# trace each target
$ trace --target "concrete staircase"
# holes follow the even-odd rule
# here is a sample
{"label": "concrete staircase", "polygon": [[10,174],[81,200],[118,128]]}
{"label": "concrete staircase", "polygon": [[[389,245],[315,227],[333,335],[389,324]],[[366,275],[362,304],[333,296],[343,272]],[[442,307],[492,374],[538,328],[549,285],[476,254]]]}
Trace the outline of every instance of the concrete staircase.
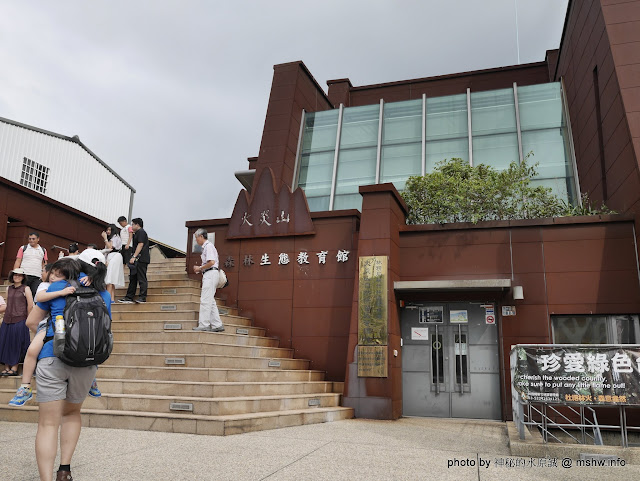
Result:
{"label": "concrete staircase", "polygon": [[[309,360],[293,359],[293,350],[279,347],[279,339],[266,337],[264,328],[253,326],[251,320],[237,315],[237,309],[219,304],[225,331],[220,333],[191,331],[197,325],[200,285],[185,274],[185,259],[168,259],[148,266],[149,290],[146,304],[127,305],[117,304],[112,305],[114,349],[108,361],[99,368],[97,377],[102,398],[87,398],[82,409],[84,426],[215,435],[224,435],[345,419],[353,417],[353,409],[340,406],[343,383],[324,381],[325,372],[309,370]],[[20,378],[0,378],[0,421],[37,422],[37,403],[33,400],[19,408],[7,406],[20,382]],[[125,294],[123,289],[117,292],[117,298]]]}

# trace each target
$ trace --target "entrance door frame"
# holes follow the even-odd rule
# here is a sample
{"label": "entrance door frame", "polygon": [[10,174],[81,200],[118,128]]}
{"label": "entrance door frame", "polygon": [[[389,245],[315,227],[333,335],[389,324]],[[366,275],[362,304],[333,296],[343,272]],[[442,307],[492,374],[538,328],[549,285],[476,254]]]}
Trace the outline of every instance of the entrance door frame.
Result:
{"label": "entrance door frame", "polygon": [[[502,305],[512,305],[513,301],[509,300],[508,289],[470,289],[448,290],[424,289],[417,289],[413,290],[396,290],[395,293],[399,320],[401,307],[406,302],[450,303],[461,302],[485,302],[494,304],[498,333],[498,347],[499,363],[501,420],[506,422],[508,411],[506,401],[510,395],[510,381],[506,380],[506,373],[510,374],[506,368],[503,341],[503,334],[501,309]],[[401,380],[401,401],[403,401],[404,387]]]}

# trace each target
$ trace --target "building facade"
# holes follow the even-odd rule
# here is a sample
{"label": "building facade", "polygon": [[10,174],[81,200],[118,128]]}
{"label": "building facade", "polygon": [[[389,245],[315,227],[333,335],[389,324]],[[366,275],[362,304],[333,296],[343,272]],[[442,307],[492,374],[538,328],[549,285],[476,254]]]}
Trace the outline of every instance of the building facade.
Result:
{"label": "building facade", "polygon": [[[301,61],[276,65],[259,154],[237,176],[245,186],[229,219],[188,221],[189,235],[202,226],[212,233],[231,284],[221,293],[287,347],[293,347],[296,356],[311,359],[312,368],[326,370],[329,379],[345,382],[343,403],[356,409],[356,416],[389,419],[405,415],[506,419],[511,416],[509,351],[514,344],[574,343],[639,343],[640,281],[637,244],[640,186],[640,81],[637,74],[640,55],[640,1],[617,3],[595,0],[591,2],[570,1],[560,48],[547,53],[544,62],[366,86],[353,86],[348,79],[330,80],[326,94]],[[547,186],[566,203],[579,204],[581,191],[617,210],[618,215],[436,225],[406,225],[407,208],[399,194],[409,176],[430,172],[439,161],[454,157],[503,169],[512,161],[522,162],[531,150],[539,167],[534,183]],[[189,249],[190,262],[197,263],[197,255]]]}
{"label": "building facade", "polygon": [[77,136],[68,137],[0,117],[0,234],[2,254],[1,274],[5,277],[13,267],[18,248],[26,243],[28,232],[35,231],[40,232],[40,243],[49,250],[50,259],[54,258],[72,242],[77,242],[83,245],[100,242],[100,234],[106,224],[115,222],[120,215],[131,216],[135,190],[123,179],[81,142]]}

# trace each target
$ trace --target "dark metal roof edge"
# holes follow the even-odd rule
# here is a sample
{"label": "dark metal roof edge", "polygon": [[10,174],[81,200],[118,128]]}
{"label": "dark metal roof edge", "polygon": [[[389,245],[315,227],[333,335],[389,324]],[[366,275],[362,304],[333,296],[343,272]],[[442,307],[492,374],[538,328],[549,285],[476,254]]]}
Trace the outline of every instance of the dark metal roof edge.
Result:
{"label": "dark metal roof edge", "polygon": [[76,138],[66,136],[53,132],[42,129],[26,124],[2,117],[0,117],[0,121],[12,125],[23,128],[71,142],[79,145],[96,160],[124,184],[135,193],[136,191],[133,187],[118,174],[108,165],[103,161],[94,153],[76,136]]}
{"label": "dark metal roof edge", "polygon": [[[373,84],[368,85],[354,86],[349,89],[351,91],[357,91],[387,87],[391,87],[399,85],[420,83],[462,77],[472,76],[480,74],[522,69],[531,68],[538,68],[546,65],[546,60],[524,64],[503,66],[477,70],[460,72],[456,73],[437,75],[429,77],[425,77]],[[334,81],[329,79],[328,83]]]}
{"label": "dark metal roof edge", "polygon": [[554,81],[557,77],[557,74],[563,50],[562,49],[568,24],[571,8],[573,4],[573,0],[568,0],[567,9],[560,42],[558,49],[558,59],[557,59],[554,71]]}
{"label": "dark metal roof edge", "polygon": [[149,238],[149,241],[154,243],[155,245],[159,245],[177,252],[186,256],[186,252],[169,245],[156,240],[152,238]]}

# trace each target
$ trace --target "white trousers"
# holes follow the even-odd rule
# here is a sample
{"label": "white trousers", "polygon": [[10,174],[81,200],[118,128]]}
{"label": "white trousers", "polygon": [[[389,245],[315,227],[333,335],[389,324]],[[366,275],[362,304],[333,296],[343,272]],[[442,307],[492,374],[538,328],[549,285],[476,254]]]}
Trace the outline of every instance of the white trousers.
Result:
{"label": "white trousers", "polygon": [[208,327],[210,326],[214,328],[222,327],[223,326],[215,299],[216,285],[217,287],[220,271],[213,269],[203,274],[199,315],[199,327]]}

